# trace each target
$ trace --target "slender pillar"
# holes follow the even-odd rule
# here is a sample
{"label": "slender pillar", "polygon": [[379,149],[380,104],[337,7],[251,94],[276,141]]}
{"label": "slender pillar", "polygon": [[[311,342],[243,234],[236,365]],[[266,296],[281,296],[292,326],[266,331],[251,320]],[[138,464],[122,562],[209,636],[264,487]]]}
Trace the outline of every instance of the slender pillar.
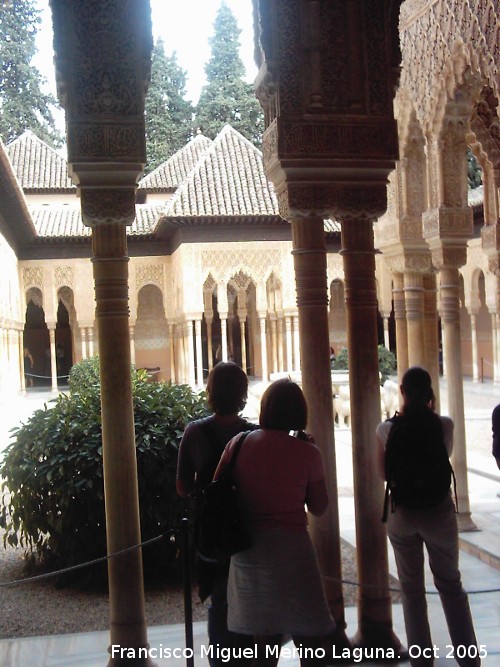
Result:
{"label": "slender pillar", "polygon": [[461,354],[457,353],[461,348],[460,322],[459,283],[459,273],[458,268],[443,268],[440,272],[440,280],[441,310],[443,329],[443,354],[447,372],[448,402],[448,412],[454,423],[454,444],[452,458],[452,462],[457,482],[457,489],[459,512],[459,530],[472,530],[477,529],[471,519],[468,491],[466,444],[464,409],[462,360]]}
{"label": "slender pillar", "polygon": [[477,327],[477,317],[474,313],[470,315],[471,331],[471,337],[472,359],[472,372],[473,382],[475,383],[479,382],[479,375],[478,352]]}
{"label": "slender pillar", "polygon": [[327,511],[320,517],[313,517],[311,521],[311,533],[317,555],[330,610],[337,623],[341,637],[344,633],[345,625],[344,604],[341,577],[340,531],[338,509],[338,495],[334,435],[334,422],[331,377],[329,361],[328,300],[326,262],[326,250],[322,217],[292,220],[292,242],[296,283],[302,366],[302,385],[309,409],[308,428],[322,452],[325,465],[330,501]]}
{"label": "slender pillar", "polygon": [[132,363],[135,367],[136,360],[135,349],[135,326],[129,326],[130,343],[130,347],[131,365]]}
{"label": "slender pillar", "polygon": [[294,349],[294,369],[298,374],[301,370],[301,360],[300,345],[299,324],[299,320],[298,315],[294,315],[293,320],[293,327]]}
{"label": "slender pillar", "polygon": [[[19,365],[19,384],[21,392],[25,392],[26,388],[25,380],[24,367],[24,354],[23,337],[23,333],[22,329],[18,329],[18,343]],[[0,386],[0,393],[1,391],[1,384]],[[1,348],[0,353],[1,355]]]}
{"label": "slender pillar", "polygon": [[493,312],[491,316],[492,324],[492,335],[493,357],[493,378],[494,384],[500,383],[500,370],[499,366],[500,362],[499,350],[500,348],[499,331],[497,325],[497,314]]}
{"label": "slender pillar", "polygon": [[283,349],[284,345],[283,336],[283,317],[278,316],[277,323],[277,341],[278,363],[278,371],[283,373],[284,369],[284,362]]}
{"label": "slender pillar", "polygon": [[402,376],[409,366],[408,343],[408,333],[406,317],[406,308],[404,286],[404,279],[402,273],[395,273],[393,280],[393,293],[395,320],[396,336],[396,343],[398,374],[399,381],[401,381]]}
{"label": "slender pillar", "polygon": [[222,361],[227,362],[228,360],[228,352],[227,329],[227,314],[224,315],[220,312],[221,332],[222,356]]}
{"label": "slender pillar", "polygon": [[[93,227],[93,268],[95,284],[96,310],[100,356],[103,456],[108,554],[113,553],[141,543],[139,519],[138,491],[131,375],[131,362],[128,315],[128,264],[125,224],[101,224]],[[110,608],[110,644],[138,649],[148,647],[145,617],[141,549],[135,549],[108,561]],[[121,665],[122,661],[112,657],[108,665]],[[133,665],[150,665],[150,661],[145,659]]]}
{"label": "slender pillar", "polygon": [[424,336],[425,358],[424,366],[431,375],[436,401],[436,410],[440,413],[440,393],[439,352],[438,320],[437,307],[437,297],[436,274],[424,274],[423,278],[424,296]]}
{"label": "slender pillar", "polygon": [[286,357],[287,361],[286,370],[291,373],[293,369],[293,358],[292,335],[292,318],[288,314],[285,318],[285,325],[286,347]]}
{"label": "slender pillar", "polygon": [[425,366],[424,329],[424,302],[423,279],[422,274],[414,272],[406,271],[404,274],[404,288],[406,312],[408,347],[408,361],[410,367],[416,365]]}
{"label": "slender pillar", "polygon": [[[88,341],[88,347],[89,357],[93,357],[95,353],[94,348],[94,331],[93,327],[88,327],[87,333]],[[134,364],[135,362],[135,356],[134,358]]]}
{"label": "slender pillar", "polygon": [[80,327],[81,350],[82,352],[82,360],[84,360],[88,357],[87,344],[86,335],[87,337],[87,328],[85,327]]}
{"label": "slender pillar", "polygon": [[262,379],[264,383],[268,381],[268,373],[267,350],[266,327],[266,317],[264,313],[259,315],[260,326],[261,348]]}
{"label": "slender pillar", "polygon": [[201,388],[203,385],[203,364],[202,349],[201,326],[201,318],[197,318],[195,321],[195,336],[196,350],[197,372],[197,386]]}
{"label": "slender pillar", "polygon": [[209,373],[213,367],[213,355],[212,332],[212,323],[213,319],[205,313],[205,317],[207,332],[207,345],[208,367]]}
{"label": "slender pillar", "polygon": [[358,630],[354,640],[355,645],[400,648],[400,643],[392,629],[392,614],[389,590],[389,573],[386,529],[380,518],[383,505],[383,483],[378,474],[376,450],[374,446],[375,430],[381,418],[378,358],[377,313],[377,299],[375,275],[375,254],[372,222],[368,219],[343,219],[341,232],[345,282],[345,295],[347,311],[347,330],[349,361],[349,379],[351,403],[351,420],[358,576],[361,585],[358,591]]}
{"label": "slender pillar", "polygon": [[238,317],[240,325],[240,340],[241,350],[242,368],[246,374],[247,371],[246,356],[246,338],[245,334],[246,316],[246,309],[238,309]]}
{"label": "slender pillar", "polygon": [[55,331],[55,325],[48,325],[49,333],[50,349],[51,371],[51,388],[52,392],[57,392],[57,373],[56,354]]}
{"label": "slender pillar", "polygon": [[386,349],[390,350],[389,326],[389,317],[385,316],[383,317],[384,339],[384,344],[386,348]]}
{"label": "slender pillar", "polygon": [[272,373],[276,373],[278,370],[277,342],[277,322],[276,317],[273,313],[270,320],[271,336],[271,347],[272,357],[271,355],[272,363]]}
{"label": "slender pillar", "polygon": [[189,384],[194,388],[196,384],[194,350],[193,322],[190,318],[186,323],[187,345],[187,368],[188,378]]}
{"label": "slender pillar", "polygon": [[176,374],[175,351],[175,331],[174,324],[169,322],[168,324],[169,340],[169,348],[170,370],[170,380],[173,384],[175,382]]}

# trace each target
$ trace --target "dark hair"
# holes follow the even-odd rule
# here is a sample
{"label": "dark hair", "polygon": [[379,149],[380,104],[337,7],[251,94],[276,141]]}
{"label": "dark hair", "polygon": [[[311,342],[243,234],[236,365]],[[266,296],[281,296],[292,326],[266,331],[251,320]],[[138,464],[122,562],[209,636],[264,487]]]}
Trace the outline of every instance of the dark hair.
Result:
{"label": "dark hair", "polygon": [[248,393],[248,378],[244,371],[236,364],[232,362],[219,362],[208,375],[206,390],[208,396],[207,401],[208,407],[215,413],[221,415],[226,415],[237,414],[245,407]]}
{"label": "dark hair", "polygon": [[295,430],[302,430],[306,428],[308,414],[307,405],[304,395],[301,389],[298,385],[287,378],[283,378],[274,382],[267,388],[262,397],[259,421],[261,427],[265,429],[270,429],[286,431]]}
{"label": "dark hair", "polygon": [[433,410],[433,405],[435,398],[432,386],[432,382],[430,374],[423,368],[418,366],[414,366],[409,368],[404,374],[402,380],[402,387],[404,391],[405,399],[403,414],[407,416],[418,414],[424,414]]}

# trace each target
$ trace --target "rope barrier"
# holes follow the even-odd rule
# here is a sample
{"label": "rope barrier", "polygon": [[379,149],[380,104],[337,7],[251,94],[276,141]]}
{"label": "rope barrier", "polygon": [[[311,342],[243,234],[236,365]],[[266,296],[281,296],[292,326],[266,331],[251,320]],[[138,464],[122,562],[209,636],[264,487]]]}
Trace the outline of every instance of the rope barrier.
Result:
{"label": "rope barrier", "polygon": [[54,577],[59,575],[64,574],[103,562],[130,552],[142,547],[147,546],[151,544],[167,537],[171,537],[175,532],[173,529],[168,532],[135,545],[123,549],[108,555],[101,557],[82,563],[64,568],[51,572],[26,578],[14,580],[7,582],[0,582],[0,588],[5,587],[22,584],[30,583]]}
{"label": "rope barrier", "polygon": [[[0,582],[0,588],[5,587],[35,582],[71,572],[106,561],[159,541],[167,537],[171,538],[176,532],[173,528],[168,532],[140,543],[105,556],[72,566],[51,572],[22,579],[13,580],[9,582]],[[347,585],[363,588],[368,588],[397,593],[402,593],[401,588],[380,586],[374,584],[362,584],[353,580],[332,577],[331,580]],[[465,591],[468,595],[479,594],[497,593],[500,592],[500,588],[492,588],[469,591]],[[425,594],[436,595],[440,593],[435,590],[428,590]]]}

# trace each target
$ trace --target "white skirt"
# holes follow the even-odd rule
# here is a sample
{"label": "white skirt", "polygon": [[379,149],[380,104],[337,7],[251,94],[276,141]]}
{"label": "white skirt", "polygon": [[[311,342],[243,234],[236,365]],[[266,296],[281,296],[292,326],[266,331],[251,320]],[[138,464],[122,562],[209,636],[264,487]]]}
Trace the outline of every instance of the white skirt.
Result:
{"label": "white skirt", "polygon": [[256,635],[285,634],[308,637],[327,635],[335,629],[335,624],[329,612],[313,547],[308,532],[292,531],[280,527],[256,534],[254,544],[250,549],[235,554],[231,560],[228,587],[228,626],[230,630],[241,634]]}

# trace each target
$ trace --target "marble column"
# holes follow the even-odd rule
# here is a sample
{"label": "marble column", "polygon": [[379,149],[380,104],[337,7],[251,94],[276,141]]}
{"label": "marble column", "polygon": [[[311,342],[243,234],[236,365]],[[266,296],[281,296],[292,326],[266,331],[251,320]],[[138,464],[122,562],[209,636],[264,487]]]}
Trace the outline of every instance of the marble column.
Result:
{"label": "marble column", "polygon": [[477,328],[477,316],[474,312],[470,315],[471,333],[471,340],[472,362],[472,375],[474,384],[479,382],[479,374],[478,351]]}
{"label": "marble column", "polygon": [[227,327],[227,314],[220,313],[221,333],[222,357],[222,361],[227,362],[228,360],[228,350]]}
{"label": "marble column", "polygon": [[400,643],[392,630],[392,615],[390,594],[388,590],[389,580],[387,537],[385,526],[380,520],[383,506],[384,486],[378,472],[377,452],[374,446],[376,425],[381,421],[379,370],[378,366],[377,303],[375,272],[375,255],[372,220],[363,218],[343,218],[341,233],[345,283],[345,296],[347,312],[347,330],[349,361],[349,379],[351,403],[351,419],[357,555],[359,588],[358,593],[358,630],[354,640],[355,645],[400,648]]}
{"label": "marble column", "polygon": [[293,332],[294,354],[294,372],[301,373],[301,362],[300,343],[299,324],[299,320],[298,315],[294,315],[293,320]]}
{"label": "marble column", "polygon": [[287,363],[286,370],[290,373],[293,369],[293,357],[292,334],[292,317],[288,315],[285,318],[285,326],[286,348],[286,357]]}
{"label": "marble column", "polygon": [[500,353],[499,355],[500,347],[500,330],[498,326],[498,315],[494,312],[491,317],[492,321],[492,333],[493,355],[493,364],[494,362],[493,377],[494,383],[496,384],[500,382]]}
{"label": "marble column", "polygon": [[52,392],[57,392],[57,373],[56,352],[55,329],[55,324],[48,324],[50,348],[51,372],[51,388]]}
{"label": "marble column", "polygon": [[203,372],[202,340],[201,331],[202,331],[201,322],[201,317],[195,318],[195,333],[196,355],[197,369],[196,376],[197,374],[196,382],[198,387],[202,388],[204,383]]}
{"label": "marble column", "polygon": [[207,346],[208,368],[209,373],[213,367],[213,352],[212,333],[212,329],[213,315],[207,315],[207,312],[205,312],[205,316],[207,335]]}
{"label": "marble column", "polygon": [[406,316],[406,307],[404,287],[404,278],[402,273],[395,273],[393,277],[393,293],[396,335],[396,346],[398,373],[399,382],[402,376],[409,367],[408,338],[408,332]]}
{"label": "marble column", "polygon": [[297,296],[302,372],[302,386],[308,405],[309,413],[308,428],[322,452],[325,464],[330,503],[326,512],[320,517],[313,517],[310,522],[311,532],[317,555],[330,610],[338,625],[338,630],[342,633],[345,627],[344,604],[341,576],[340,531],[339,524],[334,429],[333,400],[329,358],[328,313],[328,297],[326,263],[326,249],[322,217],[311,218],[300,218],[292,220],[292,240]]}
{"label": "marble column", "polygon": [[[97,224],[93,229],[93,269],[95,285],[96,314],[100,356],[103,456],[107,538],[107,546],[110,554],[141,543],[131,373],[131,355],[128,312],[128,262],[125,224]],[[144,647],[148,646],[143,587],[142,554],[140,549],[132,549],[121,556],[108,561],[110,608],[110,644],[125,647]],[[122,664],[111,658],[109,665]],[[150,664],[149,659],[136,664]]]}
{"label": "marble column", "polygon": [[130,325],[129,327],[130,345],[130,352],[131,362],[135,367],[136,362],[135,347],[135,326]]}
{"label": "marble column", "polygon": [[87,328],[83,326],[80,329],[81,348],[82,354],[82,360],[84,360],[88,358],[87,343]]}
{"label": "marble column", "polygon": [[245,332],[247,313],[246,309],[240,308],[242,309],[238,309],[238,318],[240,326],[240,334],[241,356],[242,361],[241,366],[245,373],[247,372],[246,355],[246,339]]}
{"label": "marble column", "polygon": [[186,322],[186,329],[187,351],[187,367],[188,381],[192,388],[196,386],[195,362],[194,357],[194,346],[193,325],[193,321],[189,318]]}
{"label": "marble column", "polygon": [[168,325],[169,347],[170,374],[170,380],[173,384],[175,382],[176,374],[175,351],[175,328],[173,323],[169,321]]}
{"label": "marble column", "polygon": [[278,315],[277,322],[277,343],[278,365],[278,372],[284,372],[284,360],[283,349],[284,345],[283,334],[283,317]]}
{"label": "marble column", "polygon": [[259,316],[260,327],[261,349],[262,378],[263,382],[267,382],[269,377],[268,374],[267,348],[266,329],[266,314],[262,312]]}
{"label": "marble column", "polygon": [[458,268],[443,268],[440,272],[440,290],[441,312],[443,331],[443,355],[446,363],[448,396],[448,412],[454,423],[454,444],[452,458],[452,463],[456,477],[459,513],[458,518],[460,530],[472,530],[476,528],[471,518],[468,490],[466,443],[464,409],[462,357],[460,353],[456,353],[461,350],[460,319],[459,274]]}
{"label": "marble column", "polygon": [[[26,388],[24,369],[24,354],[23,335],[23,331],[21,327],[18,331],[18,347],[19,369],[19,387],[21,392],[25,392]],[[1,384],[0,386],[0,392],[1,390]],[[1,355],[1,348],[0,353]]]}
{"label": "marble column", "polygon": [[270,342],[271,346],[271,373],[275,373],[278,371],[277,342],[277,327],[276,316],[273,312],[270,316],[270,328],[271,338]]}
{"label": "marble column", "polygon": [[89,356],[92,357],[95,355],[94,344],[94,330],[93,325],[92,327],[88,327],[87,333],[88,343],[88,348]]}
{"label": "marble column", "polygon": [[404,288],[406,311],[407,332],[408,346],[408,362],[409,366],[425,366],[424,329],[424,302],[423,277],[421,273],[405,271],[404,276]]}
{"label": "marble column", "polygon": [[437,296],[436,273],[423,274],[424,302],[424,339],[425,357],[424,366],[431,375],[433,387],[436,399],[436,410],[440,413],[440,386],[439,353],[438,318],[437,307]]}

